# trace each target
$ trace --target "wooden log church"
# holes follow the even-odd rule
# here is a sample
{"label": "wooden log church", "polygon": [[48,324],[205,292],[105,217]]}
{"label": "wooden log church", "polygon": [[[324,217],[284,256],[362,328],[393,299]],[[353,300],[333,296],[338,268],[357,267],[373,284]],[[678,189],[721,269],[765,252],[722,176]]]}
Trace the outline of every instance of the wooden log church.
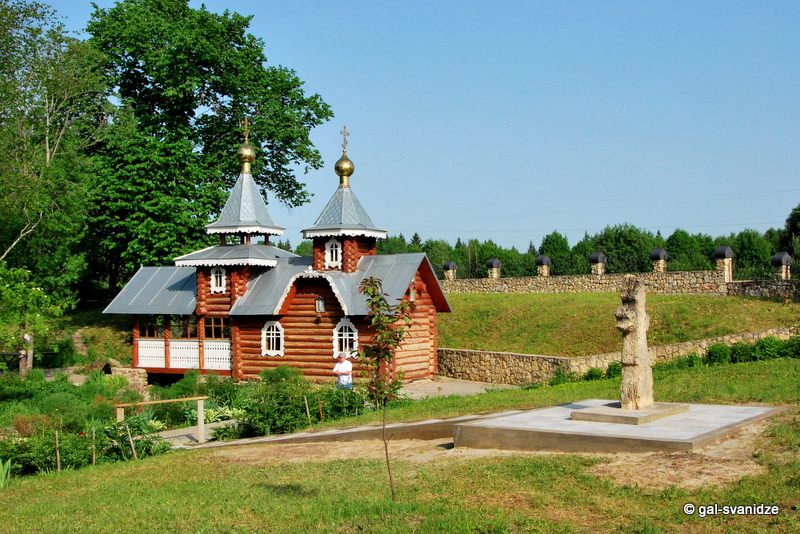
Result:
{"label": "wooden log church", "polygon": [[[334,166],[340,185],[312,227],[302,230],[303,237],[313,242],[313,257],[301,257],[268,244],[270,236],[281,236],[285,228],[275,225],[250,171],[255,154],[246,139],[237,154],[242,170],[217,221],[206,226],[207,233],[220,235],[220,244],[176,258],[174,267],[141,267],[103,313],[134,315],[133,340],[133,366],[151,373],[184,373],[189,369],[198,369],[203,373],[211,371],[241,379],[255,379],[262,370],[288,365],[301,369],[306,378],[321,381],[330,379],[333,366],[340,352],[357,363],[360,345],[370,342],[374,334],[368,322],[365,296],[358,291],[362,280],[372,277],[380,279],[390,304],[406,298],[416,303],[405,338],[395,355],[395,370],[403,369],[405,380],[434,378],[437,372],[437,313],[452,311],[426,254],[376,255],[376,242],[388,233],[375,225],[348,184],[355,167],[347,155],[347,133],[344,129],[343,155]],[[263,243],[252,239],[263,235]],[[355,364],[356,381],[360,366]]]}

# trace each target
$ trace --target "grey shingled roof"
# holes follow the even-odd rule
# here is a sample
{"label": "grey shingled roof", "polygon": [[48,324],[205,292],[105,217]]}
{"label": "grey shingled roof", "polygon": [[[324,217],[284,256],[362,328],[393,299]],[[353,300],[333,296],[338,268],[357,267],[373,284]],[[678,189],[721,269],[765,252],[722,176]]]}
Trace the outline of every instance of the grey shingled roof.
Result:
{"label": "grey shingled roof", "polygon": [[[424,253],[381,255],[365,256],[360,259],[356,273],[346,273],[339,271],[311,271],[312,258],[291,258],[279,259],[276,268],[260,274],[253,278],[248,284],[248,290],[243,297],[238,299],[231,310],[230,315],[277,315],[291,285],[297,277],[310,277],[323,278],[329,281],[343,308],[345,315],[367,315],[366,299],[358,290],[362,280],[371,277],[381,279],[389,304],[396,304],[404,295],[422,264],[429,261]],[[441,311],[451,311],[442,292],[441,297],[447,309]]]}
{"label": "grey shingled roof", "polygon": [[288,257],[296,257],[295,254],[270,245],[244,244],[234,245],[217,245],[181,256],[175,259],[175,265],[180,266],[213,266],[236,265],[248,265],[275,266],[277,258]]}
{"label": "grey shingled roof", "polygon": [[141,267],[133,277],[103,312],[111,314],[165,314],[188,315],[195,312],[196,302],[196,284],[195,267]]}
{"label": "grey shingled roof", "polygon": [[339,187],[322,212],[312,227],[302,230],[304,237],[307,238],[322,235],[368,235],[376,237],[385,237],[387,232],[375,225],[355,195],[350,187]]}
{"label": "grey shingled roof", "polygon": [[284,228],[276,225],[269,215],[266,204],[250,173],[241,173],[238,178],[217,221],[206,226],[207,232],[211,234],[218,233],[234,233],[238,232],[262,235],[282,235]]}

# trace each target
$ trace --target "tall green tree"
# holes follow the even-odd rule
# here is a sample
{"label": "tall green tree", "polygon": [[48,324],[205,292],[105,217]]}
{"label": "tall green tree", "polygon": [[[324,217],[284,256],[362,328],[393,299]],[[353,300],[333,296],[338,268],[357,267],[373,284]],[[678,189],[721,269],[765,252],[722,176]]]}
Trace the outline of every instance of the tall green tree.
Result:
{"label": "tall green tree", "polygon": [[[304,184],[295,177],[295,166],[306,170],[322,167],[322,158],[309,139],[310,131],[333,116],[329,106],[317,94],[306,95],[295,72],[282,66],[266,66],[263,41],[246,32],[251,18],[227,11],[221,15],[190,7],[187,0],[125,0],[108,9],[96,8],[89,23],[90,44],[105,56],[105,69],[116,90],[121,110],[117,136],[100,151],[104,164],[95,187],[96,210],[90,220],[90,232],[99,237],[91,242],[96,257],[107,256],[100,265],[112,286],[141,263],[168,264],[179,253],[206,243],[203,228],[221,209],[225,191],[233,185],[239,170],[233,154],[242,142],[242,117],[248,117],[249,143],[257,150],[252,175],[264,194],[293,207],[310,200]],[[156,224],[163,242],[158,244],[148,235]],[[130,214],[136,214],[136,222],[125,222]],[[133,250],[124,250],[130,242]]]}
{"label": "tall green tree", "polygon": [[608,259],[608,272],[616,273],[629,272],[646,272],[652,270],[652,264],[649,258],[649,253],[656,247],[657,241],[652,233],[638,228],[628,223],[618,225],[609,226],[594,237],[593,242],[598,251],[605,253]]}
{"label": "tall green tree", "polygon": [[92,168],[91,151],[105,127],[108,108],[106,82],[99,68],[99,56],[84,43],[68,36],[52,10],[42,4],[20,0],[0,3],[0,220],[0,258],[11,266],[29,268],[33,277],[46,291],[64,295],[69,293],[69,288],[82,274],[84,263],[79,244],[83,231],[87,205],[86,182]]}
{"label": "tall green tree", "polygon": [[800,262],[800,204],[791,211],[786,220],[784,229],[780,243],[782,250],[791,254],[795,263]]}

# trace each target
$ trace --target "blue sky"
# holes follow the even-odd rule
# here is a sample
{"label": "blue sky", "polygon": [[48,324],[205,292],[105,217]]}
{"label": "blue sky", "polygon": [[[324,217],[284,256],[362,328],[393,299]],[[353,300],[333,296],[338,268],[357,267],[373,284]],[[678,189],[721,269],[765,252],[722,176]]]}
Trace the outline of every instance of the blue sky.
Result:
{"label": "blue sky", "polygon": [[[350,185],[375,222],[393,235],[419,233],[422,239],[491,239],[503,246],[525,250],[555,229],[568,237],[571,244],[610,225],[626,223],[668,236],[675,228],[718,236],[750,229],[780,228],[800,197],[800,2],[772,0],[768,2],[550,1],[261,1],[240,4],[211,0],[204,3],[214,13],[228,8],[253,17],[249,31],[264,40],[269,63],[294,68],[309,93],[319,93],[332,107],[336,117],[311,135],[326,162],[325,168],[300,177],[314,195],[311,204],[291,210],[276,202],[268,204],[274,221],[288,228],[283,237],[298,245],[301,229],[312,225],[339,183],[332,166],[341,154],[342,125],[350,131],[348,154],[356,166]],[[89,1],[62,0],[51,3],[71,31],[84,29],[92,9]],[[115,2],[95,0],[100,7],[110,7]]]}

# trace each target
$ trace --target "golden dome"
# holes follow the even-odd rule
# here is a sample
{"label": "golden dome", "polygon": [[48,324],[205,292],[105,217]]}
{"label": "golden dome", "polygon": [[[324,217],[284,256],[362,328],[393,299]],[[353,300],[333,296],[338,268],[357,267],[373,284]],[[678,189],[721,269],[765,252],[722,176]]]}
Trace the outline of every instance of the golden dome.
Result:
{"label": "golden dome", "polygon": [[255,150],[250,146],[248,142],[245,142],[239,149],[237,152],[237,156],[239,160],[242,164],[242,174],[251,174],[251,164],[255,158]]}
{"label": "golden dome", "polygon": [[340,187],[349,187],[349,177],[354,173],[354,163],[347,157],[346,151],[336,163],[334,168],[336,173],[340,178]]}

